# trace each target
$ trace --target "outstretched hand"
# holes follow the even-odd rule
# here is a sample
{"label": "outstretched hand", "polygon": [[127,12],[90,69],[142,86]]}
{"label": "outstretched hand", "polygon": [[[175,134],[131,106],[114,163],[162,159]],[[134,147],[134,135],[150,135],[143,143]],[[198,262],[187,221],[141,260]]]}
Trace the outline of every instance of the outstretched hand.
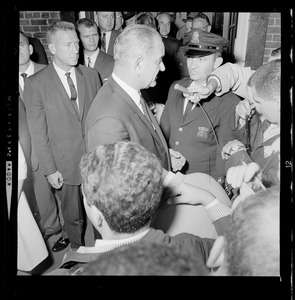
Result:
{"label": "outstretched hand", "polygon": [[171,193],[168,198],[167,203],[168,205],[183,204],[197,205],[200,204],[205,206],[207,205],[215,199],[214,195],[213,195],[208,191],[193,185],[186,183],[181,183],[181,184],[171,187]]}

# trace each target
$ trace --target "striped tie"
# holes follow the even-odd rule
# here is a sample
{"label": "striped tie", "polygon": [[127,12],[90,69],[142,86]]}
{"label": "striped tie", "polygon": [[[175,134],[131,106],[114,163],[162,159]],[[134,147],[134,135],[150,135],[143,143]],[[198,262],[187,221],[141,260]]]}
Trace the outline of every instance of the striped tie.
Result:
{"label": "striped tie", "polygon": [[103,33],[101,39],[101,51],[106,52],[106,37],[105,39],[106,33]]}
{"label": "striped tie", "polygon": [[77,114],[78,117],[79,115],[79,111],[77,103],[77,92],[73,82],[70,76],[70,72],[68,72],[64,74],[67,76],[67,82],[69,86],[71,94],[71,97],[70,97],[72,105],[73,105],[75,110]]}

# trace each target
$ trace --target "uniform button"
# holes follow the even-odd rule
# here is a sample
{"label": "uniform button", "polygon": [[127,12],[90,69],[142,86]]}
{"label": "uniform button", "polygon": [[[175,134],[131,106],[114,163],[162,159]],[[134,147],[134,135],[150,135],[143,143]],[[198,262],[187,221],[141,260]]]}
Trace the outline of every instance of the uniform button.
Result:
{"label": "uniform button", "polygon": [[174,143],[177,145],[179,145],[179,142],[177,141]]}
{"label": "uniform button", "polygon": [[180,127],[179,130],[181,133],[183,130],[183,128]]}

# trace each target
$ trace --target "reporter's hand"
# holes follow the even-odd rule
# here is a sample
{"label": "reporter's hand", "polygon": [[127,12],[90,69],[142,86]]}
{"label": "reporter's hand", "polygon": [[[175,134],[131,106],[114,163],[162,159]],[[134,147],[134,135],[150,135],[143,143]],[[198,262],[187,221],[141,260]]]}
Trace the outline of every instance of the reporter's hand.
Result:
{"label": "reporter's hand", "polygon": [[[193,95],[188,95],[190,94],[183,93],[184,97],[188,98],[191,102],[196,103],[200,101],[201,99],[205,99],[207,98],[215,91],[217,84],[216,85],[216,86],[211,83],[211,81],[209,81],[208,85],[204,86],[195,86],[189,87],[187,88],[189,92],[193,93]],[[216,82],[215,79],[214,82]]]}
{"label": "reporter's hand", "polygon": [[47,179],[50,184],[53,188],[58,189],[62,187],[63,183],[63,179],[62,174],[58,171],[55,172],[55,173],[48,175],[47,174]]}
{"label": "reporter's hand", "polygon": [[247,99],[243,99],[245,100],[240,101],[238,105],[237,105],[235,110],[237,117],[242,118],[244,121],[246,118],[246,116],[250,116],[254,114],[255,112],[255,103],[249,103],[251,102]]}
{"label": "reporter's hand", "polygon": [[181,184],[171,187],[171,193],[168,198],[167,203],[168,205],[183,204],[197,205],[200,204],[205,206],[207,205],[215,199],[214,195],[212,194],[208,191],[198,187],[192,185],[187,183],[181,183]]}
{"label": "reporter's hand", "polygon": [[233,200],[232,208],[231,206],[232,211],[235,210],[235,209],[239,203],[243,201],[243,200],[249,196],[254,194],[255,193],[251,188],[249,183],[247,183],[243,182],[240,188],[239,192],[239,196],[235,198],[234,202]]}
{"label": "reporter's hand", "polygon": [[[246,149],[246,148],[243,143],[238,140],[234,139],[236,140],[229,141],[222,149],[221,153],[222,159],[226,160],[227,158],[228,160],[229,156],[238,151]],[[234,151],[231,149],[235,146],[240,146],[241,148],[240,150]]]}
{"label": "reporter's hand", "polygon": [[170,157],[171,159],[172,169],[175,173],[176,172],[180,170],[181,170],[184,165],[186,161],[185,157],[179,152],[174,150],[171,148],[169,148]]}
{"label": "reporter's hand", "polygon": [[261,169],[259,165],[257,163],[251,162],[250,164],[246,165],[242,165],[236,166],[229,168],[226,175],[226,179],[229,185],[230,183],[233,188],[240,188],[243,182],[249,183],[251,188],[254,190],[258,189],[256,188],[258,187],[254,185],[254,181],[250,183],[251,179],[252,181],[256,175],[261,175]]}

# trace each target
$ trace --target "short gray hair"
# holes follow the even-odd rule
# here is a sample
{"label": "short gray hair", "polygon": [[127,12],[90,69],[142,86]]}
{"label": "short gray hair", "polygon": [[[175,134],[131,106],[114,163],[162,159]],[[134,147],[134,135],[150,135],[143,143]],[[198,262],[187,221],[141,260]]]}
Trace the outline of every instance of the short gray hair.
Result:
{"label": "short gray hair", "polygon": [[50,25],[47,30],[46,35],[48,43],[51,43],[52,41],[52,37],[56,32],[61,30],[65,31],[69,30],[70,31],[75,31],[76,33],[76,29],[74,24],[70,22],[62,21],[57,21]]}
{"label": "short gray hair", "polygon": [[121,64],[125,64],[130,58],[134,57],[139,54],[147,55],[154,49],[156,37],[161,38],[160,34],[153,28],[149,26],[141,24],[131,24],[126,27],[123,31],[117,38],[114,45],[114,56],[115,62]]}

